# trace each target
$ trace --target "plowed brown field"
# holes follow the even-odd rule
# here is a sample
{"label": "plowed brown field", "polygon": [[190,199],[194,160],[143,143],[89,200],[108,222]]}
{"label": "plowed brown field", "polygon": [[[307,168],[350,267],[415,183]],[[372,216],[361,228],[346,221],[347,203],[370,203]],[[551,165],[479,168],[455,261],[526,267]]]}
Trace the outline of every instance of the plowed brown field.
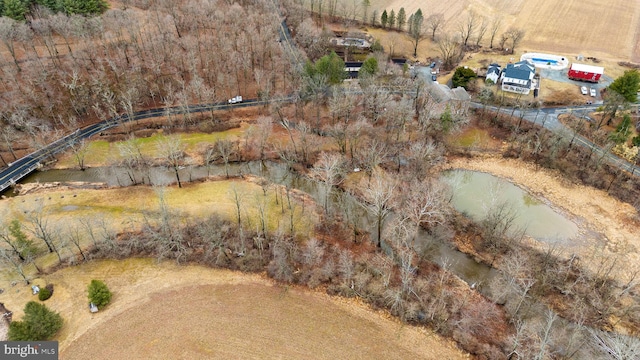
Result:
{"label": "plowed brown field", "polygon": [[370,14],[377,9],[381,13],[383,9],[399,11],[402,6],[408,15],[421,8],[426,17],[435,13],[441,13],[445,15],[447,31],[454,32],[459,22],[466,19],[468,11],[472,10],[489,19],[496,16],[502,17],[502,25],[498,35],[510,26],[520,27],[526,31],[526,36],[518,49],[522,50],[555,53],[569,56],[580,54],[586,56],[640,62],[640,7],[637,1],[623,0],[537,0],[533,1],[515,0],[372,0]]}
{"label": "plowed brown field", "polygon": [[[214,269],[192,265],[178,266],[171,262],[158,263],[150,259],[128,259],[120,261],[97,261],[60,270],[34,282],[55,284],[54,295],[45,304],[63,316],[65,323],[55,339],[60,341],[61,359],[332,359],[469,359],[452,342],[424,329],[405,325],[381,312],[352,300],[334,297],[321,293],[280,285],[262,276]],[[87,308],[86,285],[95,278],[104,280],[113,293],[112,302],[103,310],[92,315]],[[21,284],[7,289],[0,298],[15,315],[17,321],[21,316],[24,302],[35,299],[28,286]]]}

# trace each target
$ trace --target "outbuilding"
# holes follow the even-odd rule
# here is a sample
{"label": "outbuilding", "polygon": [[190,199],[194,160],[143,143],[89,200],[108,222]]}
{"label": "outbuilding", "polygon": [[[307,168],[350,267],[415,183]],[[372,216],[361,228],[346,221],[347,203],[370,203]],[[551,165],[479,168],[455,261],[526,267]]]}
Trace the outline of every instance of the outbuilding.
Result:
{"label": "outbuilding", "polygon": [[604,72],[604,68],[596,66],[588,65],[584,64],[572,63],[570,70],[568,71],[568,75],[569,79],[590,82],[597,83]]}
{"label": "outbuilding", "polygon": [[501,71],[501,67],[500,65],[496,63],[491,63],[493,64],[490,64],[487,70],[486,77],[487,80],[491,80],[494,84],[497,84],[500,76]]}

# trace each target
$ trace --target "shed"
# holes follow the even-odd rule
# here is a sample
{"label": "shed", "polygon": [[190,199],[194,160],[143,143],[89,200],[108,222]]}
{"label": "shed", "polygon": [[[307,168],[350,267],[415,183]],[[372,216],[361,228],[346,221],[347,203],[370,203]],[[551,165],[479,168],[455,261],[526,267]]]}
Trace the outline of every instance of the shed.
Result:
{"label": "shed", "polygon": [[604,68],[596,66],[588,65],[584,64],[572,63],[570,70],[568,71],[568,75],[569,79],[590,82],[597,83],[604,72]]}
{"label": "shed", "polygon": [[495,84],[497,84],[501,71],[501,67],[500,65],[496,63],[491,63],[493,64],[490,64],[487,70],[486,77],[487,80],[491,80]]}

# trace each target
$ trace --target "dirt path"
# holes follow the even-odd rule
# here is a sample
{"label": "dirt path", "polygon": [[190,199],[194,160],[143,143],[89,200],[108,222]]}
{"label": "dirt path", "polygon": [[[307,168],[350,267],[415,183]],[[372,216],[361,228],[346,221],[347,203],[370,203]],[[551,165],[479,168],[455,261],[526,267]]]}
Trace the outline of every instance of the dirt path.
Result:
{"label": "dirt path", "polygon": [[[93,359],[165,359],[170,353],[173,359],[236,358],[375,359],[468,359],[452,343],[424,329],[404,325],[387,316],[353,300],[331,297],[326,294],[278,285],[261,276],[207,268],[193,265],[180,266],[167,262],[158,264],[150,259],[130,259],[122,261],[100,261],[61,270],[42,279],[55,284],[55,294],[46,304],[65,318],[65,324],[59,336],[62,359],[86,359],[89,353]],[[86,306],[86,286],[92,278],[104,279],[114,294],[112,302],[104,311],[91,315]],[[10,309],[21,309],[25,302],[34,298],[25,286],[19,285],[0,295],[0,302],[5,302]],[[23,315],[16,311],[16,318]]]}
{"label": "dirt path", "polygon": [[[640,268],[640,239],[637,234],[640,229],[637,211],[630,205],[617,200],[609,196],[606,192],[585,186],[573,184],[564,179],[557,173],[544,169],[537,169],[533,166],[516,160],[492,157],[468,159],[455,159],[450,162],[450,167],[486,172],[509,180],[537,196],[546,199],[554,205],[562,210],[585,220],[589,228],[604,235],[606,242],[603,250],[608,255],[622,255],[628,263],[625,268],[631,272]],[[588,238],[588,243],[596,242],[594,238]],[[583,233],[582,236],[591,237],[590,233]],[[583,249],[587,251],[592,249]]]}

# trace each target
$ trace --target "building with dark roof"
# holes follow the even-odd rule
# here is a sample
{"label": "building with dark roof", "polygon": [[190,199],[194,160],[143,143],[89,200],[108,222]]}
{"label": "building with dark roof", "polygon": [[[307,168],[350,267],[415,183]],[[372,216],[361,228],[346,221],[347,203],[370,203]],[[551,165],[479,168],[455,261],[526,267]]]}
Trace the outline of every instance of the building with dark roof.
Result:
{"label": "building with dark roof", "polygon": [[508,64],[500,76],[502,83],[502,90],[510,92],[519,93],[525,95],[529,94],[529,93],[533,87],[533,80],[535,73],[535,68],[533,64],[525,60],[512,64]]}
{"label": "building with dark roof", "polygon": [[491,63],[493,64],[490,64],[487,70],[486,77],[487,80],[491,80],[495,84],[497,84],[500,76],[501,71],[501,67],[500,65],[496,63]]}

